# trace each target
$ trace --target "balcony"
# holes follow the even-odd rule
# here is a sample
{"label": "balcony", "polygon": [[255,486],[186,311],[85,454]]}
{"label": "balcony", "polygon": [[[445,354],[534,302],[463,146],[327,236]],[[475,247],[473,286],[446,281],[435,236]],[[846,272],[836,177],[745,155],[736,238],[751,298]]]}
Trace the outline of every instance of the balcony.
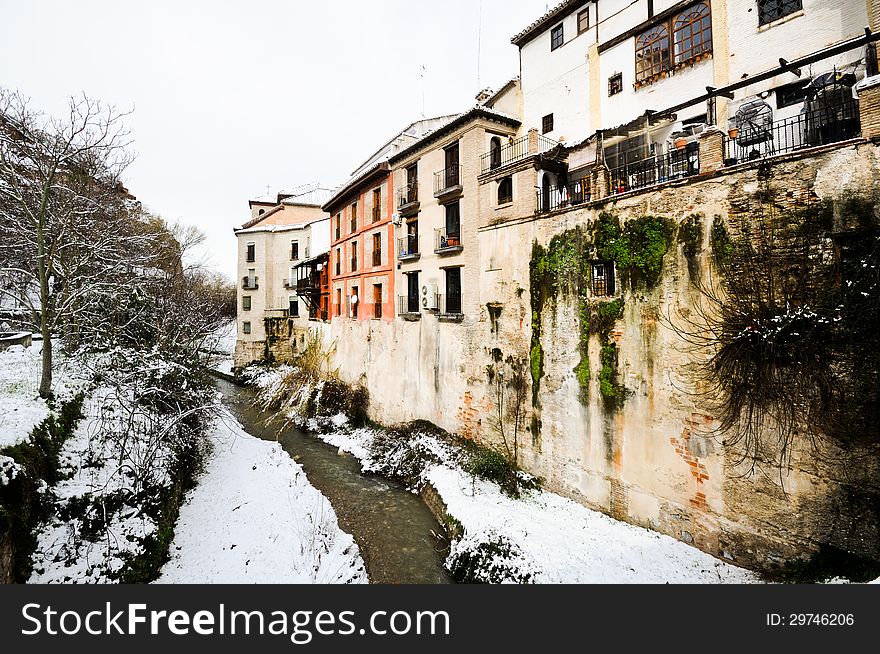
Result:
{"label": "balcony", "polygon": [[437,299],[437,305],[439,308],[438,319],[442,322],[461,322],[464,318],[462,311],[461,293],[453,295],[438,294]]}
{"label": "balcony", "polygon": [[462,195],[461,174],[462,167],[459,164],[434,173],[434,197],[443,202],[454,200]]}
{"label": "balcony", "polygon": [[557,142],[538,134],[537,139],[533,141],[532,148],[529,147],[529,136],[527,135],[481,155],[481,174],[485,174],[533,156],[545,153],[557,146]]}
{"label": "balcony", "polygon": [[298,288],[298,280],[289,278],[284,278],[282,282],[284,288],[288,290],[293,290]]}
{"label": "balcony", "polygon": [[435,229],[435,245],[434,252],[439,255],[454,254],[461,252],[463,248],[461,240],[460,230],[451,231],[446,229]]}
{"label": "balcony", "polygon": [[684,148],[675,150],[666,154],[653,157],[616,168],[610,171],[610,190],[612,195],[650,187],[659,184],[698,175],[700,170],[699,145],[696,141],[688,143]]}
{"label": "balcony", "polygon": [[591,191],[588,179],[584,178],[567,184],[563,186],[557,186],[537,191],[537,212],[542,213],[579,205],[591,201]]}
{"label": "balcony", "polygon": [[409,261],[419,259],[421,255],[419,245],[419,239],[418,235],[411,235],[398,239],[398,259],[401,261]]}
{"label": "balcony", "polygon": [[255,276],[253,277],[247,276],[242,279],[242,290],[259,290],[259,278]]}
{"label": "balcony", "polygon": [[299,293],[304,295],[308,293],[312,293],[320,290],[320,287],[318,277],[310,275],[297,280],[295,288]]}
{"label": "balcony", "polygon": [[414,181],[402,187],[397,190],[397,199],[398,211],[402,217],[406,217],[414,215],[418,213],[419,207],[418,182]]}
{"label": "balcony", "polygon": [[726,140],[724,165],[731,165],[789,153],[802,149],[835,143],[858,137],[861,132],[860,115],[858,101],[852,100],[843,103],[820,107],[787,119],[765,123],[758,120],[749,122],[743,127],[730,130]]}
{"label": "balcony", "polygon": [[416,295],[399,295],[397,304],[398,310],[398,315],[405,320],[411,321],[420,320],[421,318],[420,305],[420,298]]}
{"label": "balcony", "polygon": [[374,250],[372,254],[372,263],[373,267],[378,267],[382,265],[382,250]]}

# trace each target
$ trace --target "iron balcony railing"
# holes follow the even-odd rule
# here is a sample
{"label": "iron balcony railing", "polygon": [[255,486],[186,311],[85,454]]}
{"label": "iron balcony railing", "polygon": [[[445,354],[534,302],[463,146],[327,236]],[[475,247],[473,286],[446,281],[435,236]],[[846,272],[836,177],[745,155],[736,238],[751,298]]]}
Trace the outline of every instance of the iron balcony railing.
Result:
{"label": "iron balcony railing", "polygon": [[258,290],[259,278],[257,277],[251,277],[249,276],[242,279],[242,288],[245,290]]}
{"label": "iron balcony railing", "polygon": [[537,147],[530,151],[529,144],[529,137],[525,136],[502,145],[498,148],[489,151],[481,156],[481,173],[486,173],[513,163],[531,156],[546,153],[559,143],[544,136],[539,135],[537,139]]}
{"label": "iron balcony railing", "polygon": [[437,294],[437,305],[439,308],[439,315],[458,316],[462,315],[462,301],[460,293],[455,295]]}
{"label": "iron balcony railing", "polygon": [[546,190],[538,190],[537,195],[537,209],[539,213],[546,212],[587,203],[591,201],[591,191],[588,179],[582,179],[559,186],[552,186]]}
{"label": "iron balcony railing", "polygon": [[398,259],[414,258],[420,256],[419,239],[418,235],[409,235],[398,239]]}
{"label": "iron balcony railing", "polygon": [[461,184],[461,171],[462,167],[459,165],[454,165],[439,171],[434,174],[434,191],[435,195],[443,193]]}
{"label": "iron balcony railing", "polygon": [[398,315],[411,315],[420,313],[420,299],[418,295],[402,295],[398,297]]}
{"label": "iron balcony railing", "polygon": [[375,268],[382,265],[382,250],[373,250],[372,257],[372,264]]}
{"label": "iron balcony railing", "polygon": [[397,202],[398,208],[418,202],[418,182],[415,181],[402,187],[397,190]]}
{"label": "iron balcony railing", "polygon": [[804,112],[794,117],[759,125],[752,123],[730,130],[726,139],[725,164],[730,165],[789,153],[800,149],[830,144],[858,137],[861,132],[860,116],[858,102],[853,100],[839,104],[822,107]]}
{"label": "iron balcony railing", "polygon": [[440,252],[455,249],[459,250],[462,249],[462,245],[460,229],[450,230],[445,228],[441,229],[435,229],[435,252]]}
{"label": "iron balcony railing", "polygon": [[319,289],[319,285],[316,277],[309,276],[297,280],[295,286],[298,291],[302,293],[315,290]]}
{"label": "iron balcony railing", "polygon": [[699,174],[700,166],[698,142],[694,141],[689,143],[684,147],[668,153],[618,167],[610,171],[610,189],[612,194],[619,194],[638,189],[646,188],[658,184]]}

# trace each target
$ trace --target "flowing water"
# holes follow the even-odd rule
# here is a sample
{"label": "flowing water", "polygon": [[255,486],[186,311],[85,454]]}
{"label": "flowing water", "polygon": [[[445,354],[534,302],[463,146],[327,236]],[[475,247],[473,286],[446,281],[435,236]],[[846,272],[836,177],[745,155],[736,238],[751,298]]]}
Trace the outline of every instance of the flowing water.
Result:
{"label": "flowing water", "polygon": [[337,449],[297,429],[283,426],[282,421],[252,406],[253,392],[219,379],[217,383],[224,397],[224,402],[248,433],[265,440],[276,441],[303,467],[310,483],[326,496],[333,506],[341,528],[352,535],[358,544],[372,583],[450,583],[449,578],[443,566],[448,544],[438,523],[420,497],[407,491],[402,485],[376,476],[361,474],[359,462],[352,456],[338,454]]}

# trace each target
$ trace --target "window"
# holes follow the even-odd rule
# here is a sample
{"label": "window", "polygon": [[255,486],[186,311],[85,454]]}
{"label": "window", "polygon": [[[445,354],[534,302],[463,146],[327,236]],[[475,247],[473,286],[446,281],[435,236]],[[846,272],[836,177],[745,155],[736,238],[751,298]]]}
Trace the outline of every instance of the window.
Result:
{"label": "window", "polygon": [[266,212],[266,210],[264,209],[260,209],[258,213],[258,216],[263,216]]}
{"label": "window", "polygon": [[609,97],[617,94],[623,92],[623,77],[621,72],[613,74],[609,79],[608,84],[608,93]]}
{"label": "window", "polygon": [[295,261],[299,260],[299,245],[298,241],[293,241],[291,244],[291,261]]}
{"label": "window", "polygon": [[542,130],[543,134],[546,134],[552,132],[554,128],[554,116],[552,113],[547,115],[542,118]]}
{"label": "window", "polygon": [[247,262],[255,262],[255,243],[247,243]]}
{"label": "window", "polygon": [[551,51],[560,48],[564,43],[564,36],[563,25],[561,24],[551,29]]}
{"label": "window", "polygon": [[445,222],[447,241],[454,238],[454,244],[458,244],[460,236],[460,202],[455,202],[446,206],[446,217]]}
{"label": "window", "polygon": [[784,108],[802,103],[806,98],[806,81],[800,81],[795,83],[791,84],[775,89],[776,103],[778,109]]}
{"label": "window", "polygon": [[513,201],[513,186],[511,177],[506,177],[499,181],[498,188],[498,205],[510,203]]}
{"label": "window", "polygon": [[445,183],[443,187],[445,189],[460,185],[459,148],[459,144],[456,143],[444,149],[445,167]]}
{"label": "window", "polygon": [[[667,20],[655,25],[636,38],[636,87],[653,81],[662,74],[674,68],[700,59],[702,55],[712,52],[712,35],[711,14],[708,2],[698,2]],[[672,48],[670,48],[670,34],[672,34]]]}
{"label": "window", "polygon": [[351,232],[357,232],[357,203],[353,203],[351,206]]}
{"label": "window", "polygon": [[661,74],[669,66],[669,38],[667,26],[660,23],[638,37],[636,43],[636,82],[649,80]]}
{"label": "window", "polygon": [[493,137],[490,142],[490,169],[494,169],[501,166],[501,140],[497,137]]}
{"label": "window", "polygon": [[252,296],[242,296],[242,311],[250,311],[252,308]]}
{"label": "window", "polygon": [[691,60],[702,54],[712,52],[712,30],[710,9],[706,3],[700,2],[677,16],[673,22],[674,64],[681,64]]}
{"label": "window", "polygon": [[589,9],[585,9],[577,14],[578,34],[582,34],[588,30],[590,26],[589,15]]}
{"label": "window", "polygon": [[351,243],[351,267],[350,265],[351,272],[355,272],[357,269],[357,242],[355,241]]}
{"label": "window", "polygon": [[382,266],[382,246],[381,233],[373,234],[373,266]]}
{"label": "window", "polygon": [[382,318],[382,284],[373,284],[373,296],[374,318],[378,319]]}
{"label": "window", "polygon": [[336,215],[335,230],[335,240],[339,240],[341,237],[341,213]]}
{"label": "window", "polygon": [[289,297],[289,315],[292,317],[299,317],[299,302],[297,298],[293,297]]}
{"label": "window", "polygon": [[757,0],[758,10],[759,26],[766,25],[798,11],[803,9],[802,0]]}
{"label": "window", "polygon": [[420,297],[419,272],[407,273],[407,288],[406,313],[420,313]]}
{"label": "window", "polygon": [[252,334],[252,323],[248,321],[244,321],[242,325],[243,330],[243,334],[248,335]]}
{"label": "window", "polygon": [[336,315],[341,317],[342,305],[342,290],[337,288],[336,307]]}
{"label": "window", "polygon": [[341,275],[341,248],[337,248],[336,253],[335,275],[337,276]]}
{"label": "window", "polygon": [[613,262],[601,261],[603,262],[594,262],[591,267],[591,289],[592,295],[597,297],[610,296],[615,294],[614,272],[614,266]]}
{"label": "window", "polygon": [[373,190],[372,213],[372,222],[377,222],[381,220],[382,207],[381,204],[381,188]]}
{"label": "window", "polygon": [[446,298],[445,307],[443,307],[443,313],[448,314],[462,314],[461,303],[461,268],[449,268],[445,269],[446,279]]}
{"label": "window", "polygon": [[353,286],[351,289],[350,302],[350,314],[353,319],[358,319],[358,309],[360,301],[359,290],[357,286]]}

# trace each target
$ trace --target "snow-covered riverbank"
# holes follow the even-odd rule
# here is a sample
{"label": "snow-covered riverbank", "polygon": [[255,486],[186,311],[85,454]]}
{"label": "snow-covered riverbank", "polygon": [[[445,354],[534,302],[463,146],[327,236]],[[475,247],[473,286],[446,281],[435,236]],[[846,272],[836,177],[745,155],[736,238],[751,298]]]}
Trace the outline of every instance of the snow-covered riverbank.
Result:
{"label": "snow-covered riverbank", "polygon": [[[450,446],[428,433],[413,438],[420,448],[430,452],[440,461],[425,468],[421,478],[436,490],[446,506],[449,515],[461,525],[463,537],[454,543],[447,564],[452,567],[474,561],[486,580],[525,581],[539,583],[754,583],[760,580],[754,573],[727,563],[667,536],[621,522],[548,491],[528,491],[518,500],[505,495],[496,484],[474,477],[463,470],[451,455]],[[315,435],[361,460],[365,470],[380,471],[385,464],[372,458],[369,451],[376,432],[370,429],[347,430],[343,428]],[[345,420],[339,415],[333,422],[340,424]]]}
{"label": "snow-covered riverbank", "polygon": [[367,577],[358,548],[352,537],[340,529],[333,509],[328,500],[309,483],[301,467],[277,444],[256,439],[245,432],[232,416],[224,414],[211,435],[213,453],[206,463],[206,470],[182,507],[171,547],[171,559],[164,567],[158,583],[367,583]]}

